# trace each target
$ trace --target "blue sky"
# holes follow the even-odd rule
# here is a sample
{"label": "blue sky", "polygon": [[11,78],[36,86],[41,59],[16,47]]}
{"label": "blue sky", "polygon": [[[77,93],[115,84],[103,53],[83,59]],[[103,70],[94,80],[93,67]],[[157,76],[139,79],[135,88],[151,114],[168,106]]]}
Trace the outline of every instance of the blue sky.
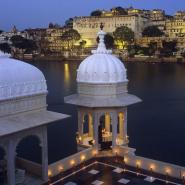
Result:
{"label": "blue sky", "polygon": [[180,10],[185,10],[185,0],[0,0],[0,29],[6,30],[10,30],[14,24],[18,29],[22,29],[32,27],[32,28],[41,27],[46,27],[49,22],[60,23],[58,24],[63,24],[67,18],[77,16],[88,15],[92,10],[99,9],[109,9],[116,6],[128,7],[132,5],[137,8],[150,9],[158,8],[165,9],[168,14],[174,14],[175,11]]}

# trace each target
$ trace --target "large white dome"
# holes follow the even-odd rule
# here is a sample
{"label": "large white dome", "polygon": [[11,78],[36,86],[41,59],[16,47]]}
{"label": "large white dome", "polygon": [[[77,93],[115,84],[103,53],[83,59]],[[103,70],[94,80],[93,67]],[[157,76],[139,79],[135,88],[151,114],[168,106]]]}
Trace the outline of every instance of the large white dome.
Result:
{"label": "large white dome", "polygon": [[0,100],[4,100],[26,96],[34,95],[43,93],[47,93],[47,87],[45,78],[41,71],[35,67],[31,65],[21,61],[13,59],[8,58],[8,55],[4,55],[0,50]]}
{"label": "large white dome", "polygon": [[111,54],[112,53],[110,50],[106,50],[106,48],[104,42],[104,36],[106,33],[102,31],[101,30],[98,34],[100,41],[97,50],[91,52],[94,54],[90,56],[85,59],[80,65],[77,71],[77,82],[90,83],[116,83],[123,82],[127,81],[126,70],[123,64],[118,58]]}

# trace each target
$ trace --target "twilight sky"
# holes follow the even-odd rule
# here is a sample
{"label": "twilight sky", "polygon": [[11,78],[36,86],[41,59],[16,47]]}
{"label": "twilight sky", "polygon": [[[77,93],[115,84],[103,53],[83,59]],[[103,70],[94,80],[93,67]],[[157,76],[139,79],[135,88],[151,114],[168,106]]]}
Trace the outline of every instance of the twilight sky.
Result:
{"label": "twilight sky", "polygon": [[109,9],[116,6],[128,7],[132,5],[133,7],[147,9],[151,9],[158,8],[165,9],[168,14],[174,14],[175,11],[180,10],[185,10],[185,0],[0,0],[0,29],[7,31],[11,29],[13,25],[16,25],[18,29],[23,29],[31,27],[33,28],[40,27],[47,27],[49,22],[55,22],[53,23],[63,24],[67,18],[76,16],[89,15],[92,10],[99,9]]}

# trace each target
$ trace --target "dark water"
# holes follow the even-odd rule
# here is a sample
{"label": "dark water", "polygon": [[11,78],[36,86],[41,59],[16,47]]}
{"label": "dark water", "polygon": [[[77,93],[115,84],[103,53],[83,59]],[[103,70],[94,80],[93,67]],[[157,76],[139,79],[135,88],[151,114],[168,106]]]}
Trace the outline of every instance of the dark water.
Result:
{"label": "dark water", "polygon": [[[141,98],[144,102],[128,107],[128,133],[130,141],[130,147],[133,147],[137,149],[136,154],[155,159],[182,165],[185,165],[185,65],[179,64],[157,64],[135,63],[127,63],[126,65],[129,82],[129,93],[134,94]],[[80,62],[34,62],[33,65],[37,66],[44,73],[47,80],[48,88],[49,92],[48,97],[48,106],[49,110],[55,111],[72,115],[72,117],[51,125],[48,127],[49,149],[49,161],[53,162],[76,152],[75,133],[77,130],[77,115],[75,106],[64,104],[64,96],[75,93],[76,91],[76,70]]]}

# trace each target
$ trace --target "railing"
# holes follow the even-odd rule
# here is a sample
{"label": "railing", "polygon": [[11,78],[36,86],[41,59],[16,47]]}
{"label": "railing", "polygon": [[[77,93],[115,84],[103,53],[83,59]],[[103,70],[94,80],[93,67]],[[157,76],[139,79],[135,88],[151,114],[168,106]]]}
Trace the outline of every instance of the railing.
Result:
{"label": "railing", "polygon": [[93,148],[88,148],[90,149],[87,149],[75,154],[61,160],[49,165],[48,173],[49,177],[53,177],[53,176],[57,175],[63,171],[65,171],[86,161],[92,158],[97,155],[97,150]]}
{"label": "railing", "polygon": [[114,154],[121,156],[124,156],[124,163],[130,166],[142,169],[163,175],[174,177],[180,179],[185,177],[185,167],[180,166],[168,163],[155,160],[138,156],[135,155],[135,149],[126,147],[119,146],[121,147],[115,147],[114,150]]}
{"label": "railing", "polygon": [[26,172],[28,172],[34,175],[39,176],[41,177],[42,173],[42,166],[40,164],[24,159],[16,157],[16,166],[19,168],[26,170]]}

